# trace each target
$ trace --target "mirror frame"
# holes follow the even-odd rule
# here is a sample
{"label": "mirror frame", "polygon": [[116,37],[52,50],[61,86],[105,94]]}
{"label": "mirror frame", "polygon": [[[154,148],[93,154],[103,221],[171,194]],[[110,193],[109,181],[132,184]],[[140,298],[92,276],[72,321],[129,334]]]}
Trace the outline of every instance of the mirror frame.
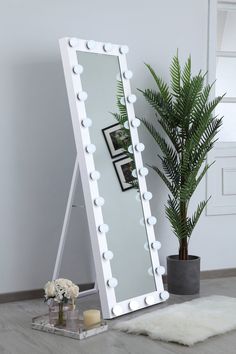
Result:
{"label": "mirror frame", "polygon": [[[135,147],[139,142],[137,126],[141,122],[135,118],[133,103],[129,102],[130,94],[136,101],[136,96],[131,93],[130,80],[126,78],[127,69],[126,55],[128,48],[127,46],[81,39],[75,38],[63,38],[59,40],[70,109],[76,148],[82,184],[89,227],[92,249],[96,271],[97,282],[99,291],[102,309],[103,317],[107,319],[113,318],[143,308],[165,301],[169,296],[168,292],[164,290],[162,276],[164,268],[160,266],[158,254],[158,249],[161,247],[160,242],[156,241],[154,231],[155,217],[149,225],[148,221],[151,216],[149,200],[144,200],[144,194],[147,190],[145,176],[140,175],[140,169],[144,168],[141,152],[136,151]],[[109,259],[104,259],[103,254],[108,250],[106,236],[106,225],[103,219],[102,206],[96,206],[94,202],[95,198],[99,197],[99,191],[97,179],[91,179],[91,173],[96,171],[93,155],[92,143],[90,139],[89,127],[83,126],[82,120],[87,118],[85,102],[87,98],[87,94],[82,90],[81,73],[81,67],[78,62],[77,51],[88,52],[106,55],[116,56],[118,58],[123,86],[132,143],[135,161],[140,193],[147,236],[147,241],[150,255],[155,286],[157,290],[150,293],[145,293],[145,288],[143,295],[117,303],[115,292],[115,284],[114,280]],[[101,224],[103,229],[99,231]],[[86,151],[90,149],[90,153]]]}

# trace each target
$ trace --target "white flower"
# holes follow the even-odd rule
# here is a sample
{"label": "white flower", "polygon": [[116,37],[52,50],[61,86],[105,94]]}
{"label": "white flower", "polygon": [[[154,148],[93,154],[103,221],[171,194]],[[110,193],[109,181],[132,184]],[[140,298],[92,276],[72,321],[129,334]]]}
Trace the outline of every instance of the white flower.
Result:
{"label": "white flower", "polygon": [[69,296],[70,299],[74,299],[78,297],[79,295],[79,287],[77,285],[73,284],[68,290]]}
{"label": "white flower", "polygon": [[53,280],[51,283],[50,281],[46,283],[44,288],[45,292],[45,296],[48,298],[54,297],[55,295],[55,286]]}

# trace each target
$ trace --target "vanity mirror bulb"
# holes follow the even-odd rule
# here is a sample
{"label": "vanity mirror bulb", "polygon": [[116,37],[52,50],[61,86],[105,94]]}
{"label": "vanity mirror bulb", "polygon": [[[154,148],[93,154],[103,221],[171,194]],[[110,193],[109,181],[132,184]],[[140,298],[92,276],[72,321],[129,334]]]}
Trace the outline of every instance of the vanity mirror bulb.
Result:
{"label": "vanity mirror bulb", "polygon": [[81,101],[86,101],[88,96],[87,92],[83,91],[82,91],[77,94],[77,98]]}
{"label": "vanity mirror bulb", "polygon": [[133,148],[131,144],[128,148],[128,152],[131,154],[133,154]]}
{"label": "vanity mirror bulb", "polygon": [[71,38],[70,37],[69,42],[70,47],[74,47],[78,46],[79,42],[80,41],[76,38]]}
{"label": "vanity mirror bulb", "polygon": [[133,311],[137,310],[139,307],[139,303],[137,301],[133,300],[132,299],[129,303],[129,305],[128,305],[130,310]]}
{"label": "vanity mirror bulb", "polygon": [[137,172],[135,168],[133,171],[132,169],[132,173],[131,173],[134,178],[137,178]]}
{"label": "vanity mirror bulb", "polygon": [[126,45],[124,45],[120,47],[119,50],[121,54],[127,54],[129,50],[128,46]]}
{"label": "vanity mirror bulb", "polygon": [[155,225],[157,221],[156,217],[152,216],[151,216],[147,218],[147,223],[150,225]]}
{"label": "vanity mirror bulb", "polygon": [[125,101],[124,97],[121,97],[120,100],[120,104],[124,106],[125,106]]}
{"label": "vanity mirror bulb", "polygon": [[73,68],[73,73],[77,75],[84,73],[83,72],[83,66],[81,65],[75,65]]}
{"label": "vanity mirror bulb", "polygon": [[106,251],[103,253],[103,258],[106,260],[112,260],[114,256],[112,251],[108,251],[110,250]]}
{"label": "vanity mirror bulb", "polygon": [[148,274],[153,277],[153,270],[151,266],[149,269],[148,267]]}
{"label": "vanity mirror bulb", "polygon": [[140,126],[140,120],[136,118],[132,120],[131,123],[132,127],[136,128]]}
{"label": "vanity mirror bulb", "polygon": [[96,42],[93,40],[88,40],[86,43],[86,47],[90,50],[94,49],[96,45]]}
{"label": "vanity mirror bulb", "polygon": [[120,305],[116,305],[112,308],[112,312],[115,316],[119,316],[123,314],[123,311],[121,306]]}
{"label": "vanity mirror bulb", "polygon": [[133,75],[132,71],[128,70],[124,72],[123,75],[124,78],[129,80],[130,79],[134,76]]}
{"label": "vanity mirror bulb", "polygon": [[110,43],[105,43],[103,46],[104,51],[107,52],[111,52],[112,50],[112,44]]}
{"label": "vanity mirror bulb", "polygon": [[169,292],[168,291],[164,291],[162,292],[161,292],[159,296],[160,296],[161,299],[165,301],[169,299]]}
{"label": "vanity mirror bulb", "polygon": [[92,120],[89,118],[84,118],[81,123],[84,128],[88,128],[92,126]]}
{"label": "vanity mirror bulb", "polygon": [[96,197],[98,198],[95,198],[94,202],[95,206],[96,206],[100,207],[104,205],[105,201],[104,198],[100,197]]}
{"label": "vanity mirror bulb", "polygon": [[146,305],[153,305],[155,302],[154,297],[151,295],[149,295],[145,297],[145,301]]}
{"label": "vanity mirror bulb", "polygon": [[85,149],[87,153],[92,154],[96,151],[96,146],[94,144],[91,144],[87,145]]}
{"label": "vanity mirror bulb", "polygon": [[143,195],[143,199],[147,201],[148,201],[152,199],[152,193],[147,191],[148,192],[144,192]]}
{"label": "vanity mirror bulb", "polygon": [[125,121],[124,126],[124,128],[128,130],[129,128],[129,122],[127,121]]}
{"label": "vanity mirror bulb", "polygon": [[144,177],[145,176],[149,175],[148,174],[148,169],[145,167],[143,167],[139,169],[139,174]]}
{"label": "vanity mirror bulb", "polygon": [[107,224],[103,224],[99,226],[98,229],[100,233],[107,233],[109,230],[109,226]]}
{"label": "vanity mirror bulb", "polygon": [[162,266],[158,266],[155,270],[156,274],[160,275],[160,276],[165,274],[165,268]]}
{"label": "vanity mirror bulb", "polygon": [[136,95],[132,94],[127,97],[127,101],[132,104],[136,102],[137,99]]}
{"label": "vanity mirror bulb", "polygon": [[107,285],[111,288],[115,288],[118,284],[118,280],[115,278],[111,278],[107,281]]}
{"label": "vanity mirror bulb", "polygon": [[94,171],[90,173],[90,177],[93,181],[98,180],[99,180],[101,176],[100,172],[99,172],[95,170],[96,171]]}
{"label": "vanity mirror bulb", "polygon": [[143,143],[139,143],[135,145],[135,149],[137,152],[141,152],[144,151],[145,147]]}
{"label": "vanity mirror bulb", "polygon": [[161,243],[159,241],[155,241],[151,243],[151,246],[153,250],[159,250],[161,247]]}

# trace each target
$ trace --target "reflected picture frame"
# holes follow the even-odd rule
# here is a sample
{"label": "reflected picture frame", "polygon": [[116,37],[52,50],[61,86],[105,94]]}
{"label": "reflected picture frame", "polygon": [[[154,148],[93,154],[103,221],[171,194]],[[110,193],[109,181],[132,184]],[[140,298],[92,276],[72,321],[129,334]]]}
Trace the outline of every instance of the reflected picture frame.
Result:
{"label": "reflected picture frame", "polygon": [[[121,124],[117,123],[112,125],[111,125],[103,129],[102,130],[103,135],[109,152],[112,159],[115,158],[124,154],[124,150],[120,143],[120,139],[125,139],[124,133],[124,129],[122,128]],[[127,137],[128,139],[128,134]]]}
{"label": "reflected picture frame", "polygon": [[119,159],[114,161],[113,162],[114,167],[120,186],[122,191],[126,191],[133,188],[133,186],[130,182],[135,180],[135,179],[132,175],[132,164],[133,160],[129,157],[125,156]]}

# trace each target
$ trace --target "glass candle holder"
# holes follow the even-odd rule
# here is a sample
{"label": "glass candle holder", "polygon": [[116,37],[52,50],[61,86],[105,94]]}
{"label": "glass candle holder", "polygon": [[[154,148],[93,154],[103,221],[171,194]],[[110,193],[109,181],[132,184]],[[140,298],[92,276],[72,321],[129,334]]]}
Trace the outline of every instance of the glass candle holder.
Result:
{"label": "glass candle holder", "polygon": [[75,332],[79,331],[79,310],[77,309],[71,309],[73,310],[68,310],[67,312],[66,325],[66,329],[69,331]]}

